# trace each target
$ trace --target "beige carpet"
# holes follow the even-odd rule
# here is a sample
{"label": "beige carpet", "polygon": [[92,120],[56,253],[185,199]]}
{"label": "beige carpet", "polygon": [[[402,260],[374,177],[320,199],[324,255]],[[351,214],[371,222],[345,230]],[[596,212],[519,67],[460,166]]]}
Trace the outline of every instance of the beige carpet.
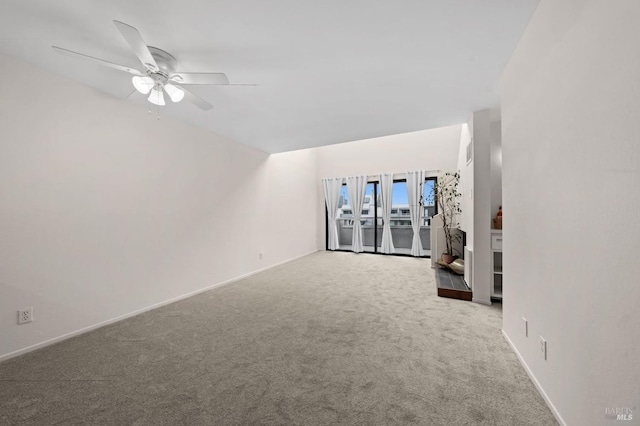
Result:
{"label": "beige carpet", "polygon": [[501,335],[501,308],[437,297],[433,272],[428,259],[333,252],[320,252],[237,282],[100,329],[0,364],[0,424],[5,425],[331,425],[383,425],[406,424],[439,425],[556,425],[556,421]]}

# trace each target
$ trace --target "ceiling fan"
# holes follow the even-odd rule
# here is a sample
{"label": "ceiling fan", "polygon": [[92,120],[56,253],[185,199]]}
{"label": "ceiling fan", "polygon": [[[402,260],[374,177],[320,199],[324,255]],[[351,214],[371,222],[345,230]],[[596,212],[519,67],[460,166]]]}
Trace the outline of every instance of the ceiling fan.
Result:
{"label": "ceiling fan", "polygon": [[56,52],[70,56],[90,60],[101,65],[132,74],[132,82],[135,89],[142,94],[149,95],[148,101],[159,106],[165,105],[164,92],[168,95],[172,102],[179,102],[184,98],[191,102],[204,111],[212,109],[212,105],[183,87],[185,85],[230,85],[228,78],[224,73],[200,73],[176,72],[177,60],[171,54],[161,49],[146,45],[139,31],[135,28],[122,22],[114,20],[115,26],[125,39],[144,67],[143,71],[107,61],[56,46],[52,46]]}

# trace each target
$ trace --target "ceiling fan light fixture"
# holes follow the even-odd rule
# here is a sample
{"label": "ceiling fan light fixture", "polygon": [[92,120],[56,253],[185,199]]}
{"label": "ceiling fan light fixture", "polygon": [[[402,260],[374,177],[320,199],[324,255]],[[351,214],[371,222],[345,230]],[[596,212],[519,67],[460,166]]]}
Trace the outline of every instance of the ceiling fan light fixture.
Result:
{"label": "ceiling fan light fixture", "polygon": [[180,102],[183,98],[190,102],[203,111],[209,111],[213,106],[193,93],[180,86],[199,85],[230,85],[229,81],[224,73],[215,72],[176,72],[177,60],[169,53],[161,49],[147,45],[139,31],[135,27],[114,19],[114,24],[140,62],[144,69],[143,70],[121,65],[91,56],[76,52],[56,46],[51,47],[58,53],[91,61],[97,64],[133,75],[132,83],[136,91],[146,96],[149,102],[159,106],[166,105],[163,91],[169,96],[172,102]]}
{"label": "ceiling fan light fixture", "polygon": [[151,91],[151,92],[147,100],[153,104],[160,106],[164,106],[165,104],[164,98],[161,87],[154,87]]}
{"label": "ceiling fan light fixture", "polygon": [[135,76],[132,78],[132,82],[136,90],[141,93],[146,95],[153,89],[155,82],[151,77],[147,76]]}
{"label": "ceiling fan light fixture", "polygon": [[175,103],[179,102],[183,99],[185,95],[184,91],[180,88],[171,84],[164,84],[164,89],[167,93],[172,101],[173,102]]}

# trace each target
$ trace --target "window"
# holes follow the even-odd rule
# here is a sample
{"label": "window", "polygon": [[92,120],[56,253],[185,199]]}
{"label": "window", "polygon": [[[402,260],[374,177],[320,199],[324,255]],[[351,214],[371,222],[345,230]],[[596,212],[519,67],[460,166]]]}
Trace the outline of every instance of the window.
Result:
{"label": "window", "polygon": [[437,209],[435,201],[434,189],[436,184],[436,178],[427,178],[424,185],[423,201],[424,215],[424,222],[423,226],[426,226],[430,224],[430,220],[433,215],[437,213]]}
{"label": "window", "polygon": [[[397,180],[393,182],[392,193],[392,201],[391,212],[392,218],[389,223],[391,228],[391,235],[396,254],[410,254],[411,245],[413,236],[413,231],[410,226],[408,192],[407,185],[405,180]],[[379,234],[382,235],[383,226],[379,226]],[[382,241],[380,237],[379,244],[380,250]]]}
{"label": "window", "polygon": [[[389,222],[394,246],[397,254],[410,254],[413,235],[413,229],[411,224],[407,185],[405,180],[398,180],[393,182],[393,191],[391,211],[392,218]],[[380,187],[378,182],[370,182],[366,188],[360,222],[362,226],[364,252],[381,252],[381,247],[383,224],[380,200]],[[353,227],[353,208],[351,204],[346,184],[343,183],[339,204],[338,229],[340,250],[351,251],[351,246]],[[437,178],[428,178],[425,180],[423,197],[421,201],[424,212],[424,220],[421,224],[420,235],[423,246],[428,256],[430,253],[430,217],[437,213],[437,207],[434,201],[433,190]],[[373,200],[377,200],[375,206]]]}
{"label": "window", "polygon": [[[347,184],[342,185],[340,200],[341,208],[338,223],[338,240],[340,248],[346,250],[350,250],[352,240],[353,224],[353,207],[348,193]],[[375,200],[375,183],[369,183],[366,188],[360,223],[362,225],[364,252],[374,252],[373,240],[375,232],[374,228],[375,206],[372,206],[372,200]]]}

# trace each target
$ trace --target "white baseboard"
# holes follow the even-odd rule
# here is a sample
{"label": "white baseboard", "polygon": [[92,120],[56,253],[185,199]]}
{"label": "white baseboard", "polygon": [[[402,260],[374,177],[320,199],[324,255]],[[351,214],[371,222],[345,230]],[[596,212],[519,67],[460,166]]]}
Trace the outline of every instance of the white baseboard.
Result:
{"label": "white baseboard", "polygon": [[0,362],[62,341],[99,328],[143,313],[196,295],[212,289],[226,285],[278,266],[288,263],[321,250],[316,249],[307,253],[292,258],[230,279],[166,300],[134,311],[120,316],[97,323],[35,344],[0,356]]}
{"label": "white baseboard", "polygon": [[560,425],[567,426],[567,424],[562,417],[538,381],[530,369],[517,349],[504,330],[501,331],[505,339],[511,347],[514,352],[530,378],[543,398],[545,402]]}

